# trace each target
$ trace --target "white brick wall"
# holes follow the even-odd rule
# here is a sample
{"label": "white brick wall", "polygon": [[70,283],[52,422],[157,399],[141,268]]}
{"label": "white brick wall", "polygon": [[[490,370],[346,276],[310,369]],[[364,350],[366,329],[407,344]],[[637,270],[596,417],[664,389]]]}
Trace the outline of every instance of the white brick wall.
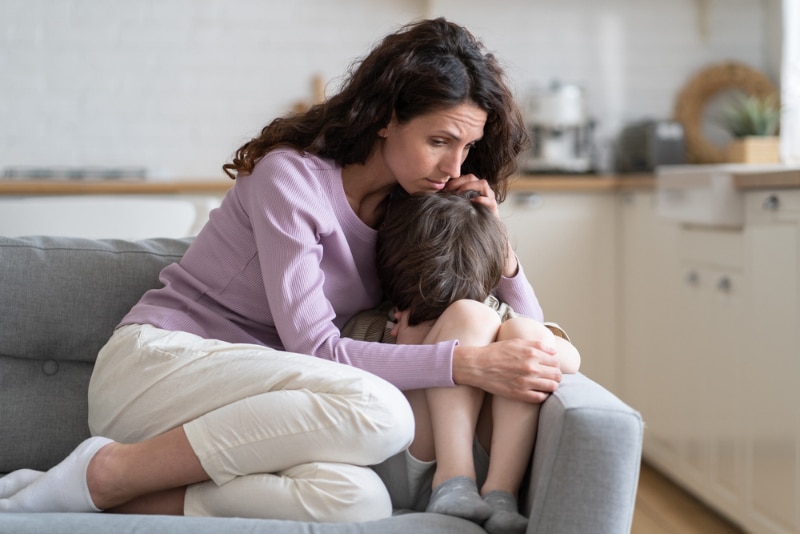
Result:
{"label": "white brick wall", "polygon": [[493,11],[480,8],[486,3],[479,0],[433,0],[432,15],[458,13],[455,19],[483,37],[487,45],[506,61],[520,96],[535,85],[545,86],[554,80],[577,83],[585,88],[590,111],[598,121],[598,135],[613,135],[625,122],[646,118],[666,118],[671,116],[676,95],[695,71],[711,63],[732,59],[737,59],[760,69],[766,67],[764,6],[759,0],[502,0]]}
{"label": "white brick wall", "polygon": [[[285,112],[297,100],[311,98],[310,77],[320,73],[333,88],[349,64],[386,33],[416,17],[444,15],[471,28],[505,63],[520,95],[535,83],[547,83],[555,78],[583,84],[587,88],[590,105],[605,132],[612,132],[626,121],[644,116],[669,117],[675,94],[694,70],[721,59],[739,59],[764,70],[777,63],[769,54],[764,4],[775,0],[389,0],[102,0],[0,0],[0,167],[32,165],[144,165],[153,173],[182,177],[215,177],[232,152],[270,119]],[[708,5],[706,33],[699,31],[703,4]]]}

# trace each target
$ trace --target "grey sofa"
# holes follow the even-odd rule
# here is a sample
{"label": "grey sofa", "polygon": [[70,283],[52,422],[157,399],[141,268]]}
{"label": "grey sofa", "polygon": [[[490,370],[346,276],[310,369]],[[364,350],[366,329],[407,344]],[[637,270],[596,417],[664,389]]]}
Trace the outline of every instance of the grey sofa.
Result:
{"label": "grey sofa", "polygon": [[[59,461],[88,435],[86,391],[96,353],[109,337],[115,325],[147,289],[158,286],[157,275],[163,266],[179,260],[188,245],[188,240],[154,239],[135,242],[52,237],[0,238],[0,474],[24,467],[45,470]],[[584,375],[566,376],[559,390],[544,403],[537,442],[521,502],[530,519],[528,533],[624,533],[630,530],[638,479],[643,425],[639,414]],[[398,513],[392,518],[367,523],[323,524],[231,518],[196,518],[102,514],[0,514],[0,533],[102,532],[229,533],[334,533],[483,532],[478,526],[460,519],[424,513]]]}

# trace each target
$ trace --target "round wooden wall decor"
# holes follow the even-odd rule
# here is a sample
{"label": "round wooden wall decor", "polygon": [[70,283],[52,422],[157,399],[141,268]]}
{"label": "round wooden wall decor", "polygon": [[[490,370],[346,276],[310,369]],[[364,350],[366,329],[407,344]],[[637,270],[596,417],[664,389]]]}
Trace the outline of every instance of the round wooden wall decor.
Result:
{"label": "round wooden wall decor", "polygon": [[697,73],[681,91],[676,99],[675,118],[684,127],[687,161],[693,163],[720,163],[726,161],[725,149],[717,146],[708,140],[703,133],[702,128],[703,114],[706,107],[713,98],[726,91],[737,90],[751,96],[767,97],[778,92],[771,81],[761,72],[739,62],[726,62],[705,68]]}

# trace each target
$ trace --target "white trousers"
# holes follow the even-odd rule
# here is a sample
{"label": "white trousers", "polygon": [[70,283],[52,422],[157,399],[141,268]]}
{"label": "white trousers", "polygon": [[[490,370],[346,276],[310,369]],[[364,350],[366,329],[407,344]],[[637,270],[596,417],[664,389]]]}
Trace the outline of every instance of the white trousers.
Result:
{"label": "white trousers", "polygon": [[277,351],[256,345],[236,344],[204,339],[188,333],[164,331],[147,325],[130,325],[117,330],[98,356],[89,388],[89,425],[92,433],[127,443],[141,441],[182,425],[192,447],[212,481],[189,486],[186,494],[185,513],[189,515],[256,517],[311,521],[365,521],[390,516],[391,505],[387,490],[376,474],[366,466],[376,464],[405,449],[413,439],[414,417],[403,394],[389,383],[363,370],[309,356]]}

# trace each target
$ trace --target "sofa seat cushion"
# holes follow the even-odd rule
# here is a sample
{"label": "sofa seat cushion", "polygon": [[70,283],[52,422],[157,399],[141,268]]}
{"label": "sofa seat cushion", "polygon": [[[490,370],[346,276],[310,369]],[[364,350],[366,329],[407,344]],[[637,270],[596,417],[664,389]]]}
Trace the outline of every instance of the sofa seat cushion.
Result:
{"label": "sofa seat cushion", "polygon": [[361,523],[315,523],[258,519],[158,516],[102,514],[0,514],[0,531],[18,534],[50,534],[54,532],[90,534],[220,534],[364,534],[405,534],[419,532],[435,532],[439,534],[485,534],[484,530],[475,524],[458,518],[436,514],[413,513],[380,520]]}

